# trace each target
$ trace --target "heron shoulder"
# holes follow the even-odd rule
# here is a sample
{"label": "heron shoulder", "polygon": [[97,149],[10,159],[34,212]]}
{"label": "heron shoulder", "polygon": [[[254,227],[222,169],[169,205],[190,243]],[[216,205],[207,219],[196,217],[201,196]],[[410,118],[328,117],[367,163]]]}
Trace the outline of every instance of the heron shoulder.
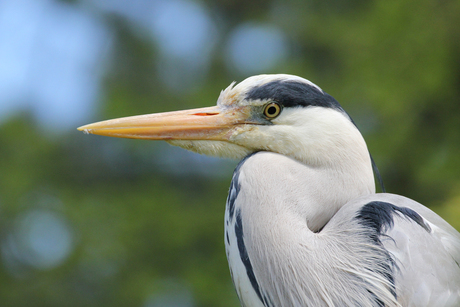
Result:
{"label": "heron shoulder", "polygon": [[405,197],[392,194],[383,193],[361,197],[350,202],[341,208],[325,228],[326,233],[329,229],[334,229],[345,220],[350,221],[350,217],[359,224],[352,224],[359,227],[355,233],[367,233],[368,237],[372,239],[374,244],[383,247],[390,257],[388,261],[392,264],[391,277],[398,300],[403,306],[413,304],[417,306],[457,306],[460,302],[460,234],[434,212],[417,202]]}

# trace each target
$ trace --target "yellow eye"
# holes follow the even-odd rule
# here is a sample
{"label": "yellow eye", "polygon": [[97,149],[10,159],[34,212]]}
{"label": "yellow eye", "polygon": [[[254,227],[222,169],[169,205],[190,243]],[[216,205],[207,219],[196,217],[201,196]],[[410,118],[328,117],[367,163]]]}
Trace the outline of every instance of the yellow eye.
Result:
{"label": "yellow eye", "polygon": [[267,104],[264,108],[264,110],[263,112],[266,117],[271,119],[277,117],[281,112],[281,106],[277,103],[272,102],[272,103]]}

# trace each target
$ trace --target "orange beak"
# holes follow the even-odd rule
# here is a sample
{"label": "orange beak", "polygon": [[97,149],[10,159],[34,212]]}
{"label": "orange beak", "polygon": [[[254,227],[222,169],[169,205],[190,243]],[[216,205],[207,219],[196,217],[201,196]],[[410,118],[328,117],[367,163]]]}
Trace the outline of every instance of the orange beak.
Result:
{"label": "orange beak", "polygon": [[235,107],[224,109],[217,106],[211,107],[171,112],[134,116],[103,121],[79,127],[78,130],[88,133],[106,136],[139,139],[162,140],[211,140],[228,141],[235,127],[241,124],[250,123],[249,119],[251,115],[248,107]]}

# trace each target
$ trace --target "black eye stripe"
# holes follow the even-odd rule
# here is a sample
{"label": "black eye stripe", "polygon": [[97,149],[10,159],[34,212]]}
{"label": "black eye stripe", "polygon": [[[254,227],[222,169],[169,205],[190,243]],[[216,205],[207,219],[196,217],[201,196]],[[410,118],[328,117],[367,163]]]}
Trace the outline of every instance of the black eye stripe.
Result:
{"label": "black eye stripe", "polygon": [[264,100],[262,101],[272,100],[277,101],[281,106],[290,108],[297,107],[317,106],[321,107],[332,108],[343,112],[343,110],[339,103],[331,96],[321,91],[321,90],[310,84],[303,82],[288,80],[275,80],[262,85],[254,87],[248,91],[245,98],[249,101],[252,100]]}

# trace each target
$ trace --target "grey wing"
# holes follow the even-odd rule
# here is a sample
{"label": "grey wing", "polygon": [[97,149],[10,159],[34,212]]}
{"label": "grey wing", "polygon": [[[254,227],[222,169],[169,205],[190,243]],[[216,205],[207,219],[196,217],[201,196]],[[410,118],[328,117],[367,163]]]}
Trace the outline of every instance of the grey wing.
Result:
{"label": "grey wing", "polygon": [[380,238],[383,245],[390,253],[395,261],[394,280],[398,302],[403,306],[415,306],[419,307],[430,306],[446,307],[451,306],[460,306],[460,234],[451,226],[435,213],[426,207],[408,198],[391,194],[378,194],[368,197],[366,201],[383,203],[393,207],[394,212],[391,224],[383,228]]}

